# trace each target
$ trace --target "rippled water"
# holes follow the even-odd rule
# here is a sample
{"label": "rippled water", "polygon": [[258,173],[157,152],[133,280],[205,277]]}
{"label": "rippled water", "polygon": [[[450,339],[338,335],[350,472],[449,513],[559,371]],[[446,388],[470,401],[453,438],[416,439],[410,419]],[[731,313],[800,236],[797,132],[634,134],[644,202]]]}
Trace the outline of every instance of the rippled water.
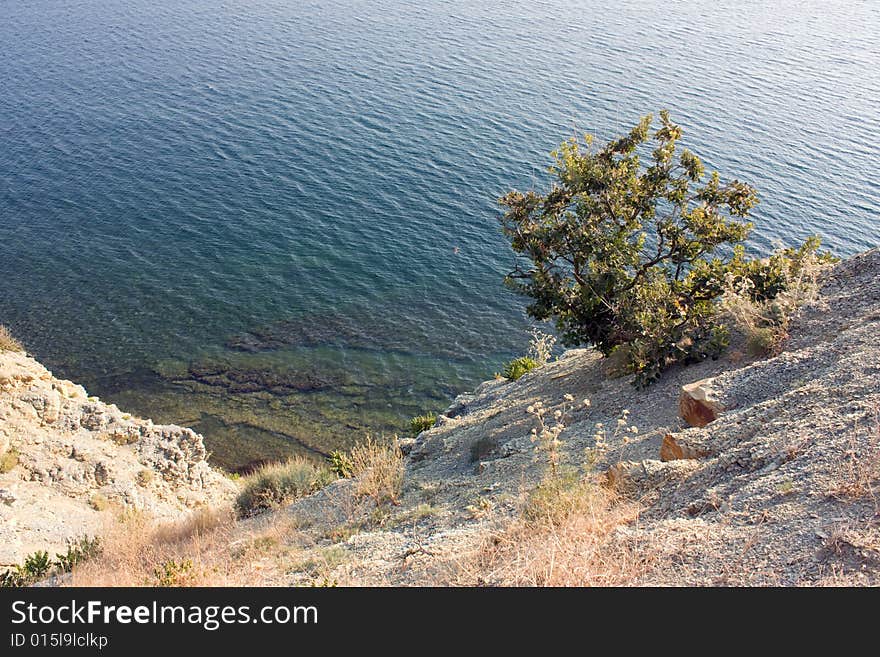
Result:
{"label": "rippled water", "polygon": [[666,107],[685,128],[685,144],[726,175],[753,183],[761,190],[753,249],[764,253],[776,239],[790,243],[816,231],[841,255],[877,245],[880,192],[876,175],[880,129],[880,12],[875,2],[608,2],[462,1],[91,0],[0,3],[0,317],[55,373],[79,380],[104,398],[159,420],[189,423],[205,433],[219,463],[229,467],[299,449],[325,451],[370,431],[396,431],[417,411],[440,408],[452,395],[489,376],[528,344],[522,302],[500,286],[513,259],[498,229],[496,198],[509,189],[543,185],[549,150],[577,130],[609,138],[628,128],[642,114]]}

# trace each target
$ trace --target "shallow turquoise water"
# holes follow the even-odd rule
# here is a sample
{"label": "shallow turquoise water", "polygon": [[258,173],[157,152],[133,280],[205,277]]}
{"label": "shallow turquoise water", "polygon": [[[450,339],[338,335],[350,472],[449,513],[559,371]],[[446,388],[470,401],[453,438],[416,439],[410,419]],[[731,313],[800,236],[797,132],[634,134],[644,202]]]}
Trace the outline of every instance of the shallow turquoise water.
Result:
{"label": "shallow turquoise water", "polygon": [[96,394],[161,420],[188,422],[205,431],[220,463],[230,466],[290,449],[325,449],[368,431],[393,431],[421,409],[441,408],[452,395],[487,377],[528,344],[522,302],[500,286],[513,258],[498,229],[496,198],[509,189],[542,185],[550,149],[575,131],[614,137],[648,111],[668,107],[685,129],[685,144],[726,175],[754,183],[761,193],[752,248],[758,253],[818,231],[843,256],[878,244],[880,193],[876,174],[880,128],[880,10],[871,2],[698,3],[474,2],[215,0],[57,0],[0,3],[0,318],[56,373],[82,382]]}

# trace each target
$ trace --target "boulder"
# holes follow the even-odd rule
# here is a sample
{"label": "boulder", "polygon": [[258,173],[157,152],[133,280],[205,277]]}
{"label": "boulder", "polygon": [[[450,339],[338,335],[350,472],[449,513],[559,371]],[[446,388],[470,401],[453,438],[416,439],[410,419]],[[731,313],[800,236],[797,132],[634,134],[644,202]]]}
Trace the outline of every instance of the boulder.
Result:
{"label": "boulder", "polygon": [[628,461],[621,461],[611,467],[606,471],[603,484],[619,493],[633,497],[641,497],[653,491],[657,491],[667,485],[677,483],[685,479],[698,469],[700,465],[692,461],[675,461],[664,463],[651,459],[638,462]]}
{"label": "boulder", "polygon": [[10,490],[2,488],[0,488],[0,503],[10,506],[17,500],[17,496]]}
{"label": "boulder", "polygon": [[412,452],[413,448],[416,444],[417,440],[414,438],[403,438],[398,440],[398,446],[401,452],[404,456],[408,455]]}
{"label": "boulder", "polygon": [[696,427],[702,427],[715,420],[724,409],[718,398],[717,391],[713,388],[714,378],[707,378],[686,385],[682,387],[679,403],[679,415],[690,425]]}
{"label": "boulder", "polygon": [[678,439],[672,434],[666,434],[663,439],[660,450],[660,459],[665,462],[678,460],[691,459],[696,459],[710,455],[710,452],[690,445],[680,439]]}

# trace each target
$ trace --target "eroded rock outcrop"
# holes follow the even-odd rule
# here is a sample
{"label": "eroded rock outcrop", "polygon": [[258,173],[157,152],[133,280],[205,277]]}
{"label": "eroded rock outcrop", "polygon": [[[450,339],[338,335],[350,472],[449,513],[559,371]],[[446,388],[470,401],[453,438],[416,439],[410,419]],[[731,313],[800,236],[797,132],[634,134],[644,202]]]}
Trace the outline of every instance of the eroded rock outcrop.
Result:
{"label": "eroded rock outcrop", "polygon": [[0,355],[0,456],[7,454],[5,472],[0,472],[0,488],[3,492],[0,507],[0,566],[16,563],[35,550],[61,551],[67,538],[98,534],[114,512],[135,509],[160,518],[174,518],[187,509],[203,504],[218,504],[232,497],[235,488],[232,482],[209,466],[202,437],[186,427],[158,425],[122,412],[115,406],[89,396],[81,386],[54,377],[45,367],[23,353],[2,351]]}
{"label": "eroded rock outcrop", "polygon": [[696,446],[688,443],[686,439],[672,434],[666,434],[663,438],[659,452],[661,461],[665,462],[670,461],[690,459],[696,459],[710,455],[712,451],[702,446]]}

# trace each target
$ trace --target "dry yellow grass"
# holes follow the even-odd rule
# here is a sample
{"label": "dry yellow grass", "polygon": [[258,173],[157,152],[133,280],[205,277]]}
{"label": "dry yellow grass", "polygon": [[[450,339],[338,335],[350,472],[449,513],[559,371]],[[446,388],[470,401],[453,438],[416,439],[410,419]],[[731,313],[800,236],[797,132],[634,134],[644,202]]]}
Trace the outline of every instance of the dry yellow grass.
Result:
{"label": "dry yellow grass", "polygon": [[13,470],[19,464],[19,452],[14,446],[0,453],[0,474],[4,474]]}
{"label": "dry yellow grass", "polygon": [[524,506],[521,516],[510,521],[498,531],[491,533],[476,552],[458,564],[460,573],[455,584],[506,586],[619,586],[630,584],[650,569],[650,558],[646,552],[630,545],[616,534],[616,530],[637,520],[641,508],[635,503],[624,500],[589,478],[576,481],[548,480],[533,492]]}
{"label": "dry yellow grass", "polygon": [[389,444],[383,444],[368,436],[365,441],[358,444],[351,450],[352,474],[355,480],[355,491],[357,496],[372,498],[378,507],[384,503],[398,504],[404,476],[404,458],[398,446],[396,438]]}
{"label": "dry yellow grass", "polygon": [[801,259],[791,260],[786,278],[786,288],[774,298],[766,301],[756,301],[751,298],[751,287],[749,279],[738,280],[730,273],[725,283],[725,291],[721,299],[721,308],[740,332],[745,336],[747,350],[754,356],[774,356],[779,354],[788,335],[788,327],[794,315],[801,306],[815,301],[818,297],[821,276],[832,264],[814,253],[808,253]]}
{"label": "dry yellow grass", "polygon": [[22,344],[12,336],[8,329],[4,326],[0,324],[0,352],[5,351],[24,352],[24,348]]}
{"label": "dry yellow grass", "polygon": [[161,525],[155,528],[152,538],[154,542],[167,544],[178,543],[189,540],[194,537],[208,535],[215,530],[231,524],[233,520],[231,512],[227,509],[222,510],[207,506],[203,506],[196,509],[181,519],[175,522]]}
{"label": "dry yellow grass", "polygon": [[117,519],[102,535],[102,555],[100,559],[78,565],[72,570],[71,581],[72,586],[257,586],[267,583],[267,575],[278,575],[273,570],[273,557],[283,539],[291,534],[290,528],[280,523],[268,524],[258,531],[250,531],[245,538],[238,538],[233,511],[201,508],[176,523],[157,524],[141,514],[133,513]]}

